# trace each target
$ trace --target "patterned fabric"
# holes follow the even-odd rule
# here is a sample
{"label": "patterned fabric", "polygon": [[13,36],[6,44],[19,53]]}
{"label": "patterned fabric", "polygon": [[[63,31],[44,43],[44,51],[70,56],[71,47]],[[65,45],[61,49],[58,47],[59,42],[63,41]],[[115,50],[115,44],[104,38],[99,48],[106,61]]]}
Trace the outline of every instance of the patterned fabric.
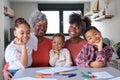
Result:
{"label": "patterned fabric", "polygon": [[111,60],[113,51],[113,48],[111,46],[107,46],[107,45],[103,47],[103,50],[101,51],[96,50],[93,46],[87,43],[86,46],[85,44],[83,48],[77,56],[76,60],[75,58],[76,64],[77,66],[88,67],[89,67],[89,63],[92,61],[96,60],[99,61],[103,61],[107,66]]}

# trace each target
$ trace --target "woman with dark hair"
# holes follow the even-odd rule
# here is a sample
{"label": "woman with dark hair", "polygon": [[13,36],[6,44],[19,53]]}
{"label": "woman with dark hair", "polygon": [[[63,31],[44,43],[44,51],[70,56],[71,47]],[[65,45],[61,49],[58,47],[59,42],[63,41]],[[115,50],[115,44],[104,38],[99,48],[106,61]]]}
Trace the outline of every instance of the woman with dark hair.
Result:
{"label": "woman with dark hair", "polygon": [[80,51],[81,51],[82,47],[86,44],[86,40],[85,40],[82,38],[81,38],[84,28],[84,27],[92,25],[91,24],[91,23],[90,19],[81,15],[77,13],[72,13],[69,17],[69,23],[70,25],[68,31],[70,37],[66,42],[66,48],[68,48],[71,54],[72,59],[74,67],[76,65],[75,60],[75,59]]}

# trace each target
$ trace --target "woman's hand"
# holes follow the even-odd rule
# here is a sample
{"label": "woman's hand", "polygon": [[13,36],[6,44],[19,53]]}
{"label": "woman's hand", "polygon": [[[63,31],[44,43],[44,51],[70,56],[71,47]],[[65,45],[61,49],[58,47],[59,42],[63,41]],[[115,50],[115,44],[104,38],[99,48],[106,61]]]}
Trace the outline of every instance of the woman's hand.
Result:
{"label": "woman's hand", "polygon": [[11,79],[13,75],[9,72],[5,70],[3,70],[3,74],[4,80],[11,80]]}

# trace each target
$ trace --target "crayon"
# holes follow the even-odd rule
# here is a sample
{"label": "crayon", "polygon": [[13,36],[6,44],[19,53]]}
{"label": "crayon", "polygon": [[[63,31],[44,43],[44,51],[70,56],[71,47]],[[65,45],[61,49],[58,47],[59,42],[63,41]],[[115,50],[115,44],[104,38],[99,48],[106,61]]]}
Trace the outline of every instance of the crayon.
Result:
{"label": "crayon", "polygon": [[84,76],[86,74],[83,72],[81,72],[81,75]]}
{"label": "crayon", "polygon": [[59,74],[70,74],[67,72],[59,72]]}
{"label": "crayon", "polygon": [[82,72],[81,73],[82,77],[85,78],[94,78],[96,77],[92,74],[93,73],[87,70],[84,72],[86,73]]}
{"label": "crayon", "polygon": [[85,75],[81,76],[84,78],[91,78],[89,76]]}
{"label": "crayon", "polygon": [[75,72],[74,74],[71,74],[67,77],[72,77],[76,76]]}
{"label": "crayon", "polygon": [[36,78],[43,78],[43,76],[39,74],[35,75]]}
{"label": "crayon", "polygon": [[55,73],[54,76],[68,76],[72,74],[63,74]]}
{"label": "crayon", "polygon": [[50,76],[52,76],[52,74],[36,74],[36,78],[42,78]]}

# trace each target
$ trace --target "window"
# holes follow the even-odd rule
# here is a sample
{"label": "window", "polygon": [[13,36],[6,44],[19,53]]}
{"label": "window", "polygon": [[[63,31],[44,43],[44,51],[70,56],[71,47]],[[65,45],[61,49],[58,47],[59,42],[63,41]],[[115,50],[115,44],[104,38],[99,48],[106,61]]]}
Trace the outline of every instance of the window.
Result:
{"label": "window", "polygon": [[72,12],[81,11],[82,15],[84,11],[84,4],[38,4],[38,9],[42,12],[46,14],[48,21],[48,25],[47,34],[45,35],[52,35],[56,33],[65,33],[63,34],[68,35],[69,21],[68,23],[69,16]]}
{"label": "window", "polygon": [[50,34],[59,33],[59,21],[60,23],[59,18],[59,11],[41,11],[41,12],[46,14],[48,21],[48,25],[47,34]]}

